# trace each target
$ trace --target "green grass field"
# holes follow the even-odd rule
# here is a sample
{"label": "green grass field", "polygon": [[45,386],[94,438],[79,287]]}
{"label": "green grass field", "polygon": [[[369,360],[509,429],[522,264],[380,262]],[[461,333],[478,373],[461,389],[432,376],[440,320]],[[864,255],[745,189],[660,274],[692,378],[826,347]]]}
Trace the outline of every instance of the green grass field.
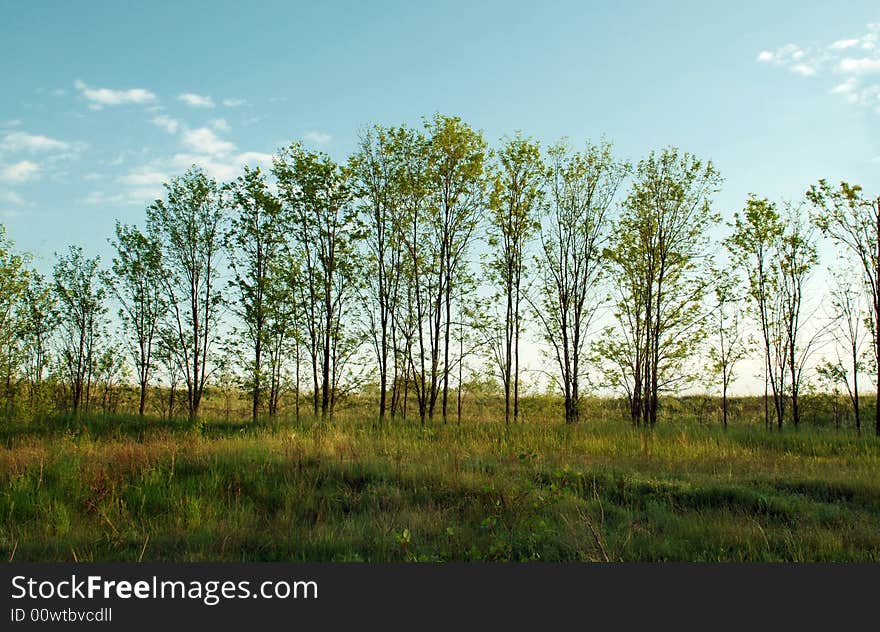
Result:
{"label": "green grass field", "polygon": [[195,430],[184,423],[123,417],[97,417],[3,424],[0,430],[0,552],[4,560],[175,561],[206,560],[377,561],[423,560],[556,561],[816,561],[847,560],[880,561],[880,442],[869,432],[811,427],[771,432],[758,425],[723,430],[716,425],[664,422],[648,434],[617,419],[588,418],[571,428],[556,421],[530,421],[510,428],[489,420],[425,427],[399,423],[380,429],[349,414],[325,426],[314,423],[242,424],[212,421]]}

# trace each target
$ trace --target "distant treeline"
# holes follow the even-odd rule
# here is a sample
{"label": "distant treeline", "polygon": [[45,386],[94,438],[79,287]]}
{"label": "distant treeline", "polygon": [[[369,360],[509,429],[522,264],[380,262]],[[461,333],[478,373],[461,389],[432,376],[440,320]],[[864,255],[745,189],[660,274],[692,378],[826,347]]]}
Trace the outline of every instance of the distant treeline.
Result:
{"label": "distant treeline", "polygon": [[[374,409],[377,422],[407,414],[423,423],[460,417],[465,385],[489,380],[503,393],[505,424],[520,420],[523,336],[540,340],[549,360],[548,378],[561,397],[565,422],[580,420],[586,395],[601,389],[620,393],[633,425],[655,425],[661,396],[708,385],[720,392],[723,424],[729,420],[728,390],[743,359],[759,359],[764,375],[763,421],[780,427],[805,421],[802,395],[808,387],[848,400],[856,428],[863,426],[858,378],[872,377],[880,396],[880,201],[864,196],[860,187],[819,181],[797,202],[777,202],[750,195],[719,242],[712,228],[724,223],[712,204],[722,180],[713,163],[672,147],[652,152],[634,165],[615,157],[608,142],[573,147],[563,141],[546,148],[518,133],[490,149],[483,135],[457,117],[435,115],[419,127],[372,127],[361,134],[356,152],[342,165],[295,142],[277,153],[268,172],[246,166],[235,181],[219,184],[197,165],[165,184],[165,195],[148,206],[141,227],[117,223],[109,266],[75,246],[57,255],[51,277],[43,277],[0,231],[0,378],[7,410],[52,404],[73,413],[108,406],[122,383],[137,386],[137,411],[144,415],[154,385],[197,422],[208,386],[247,391],[251,418],[277,417],[284,402],[303,403],[312,415],[329,421],[342,398],[371,386],[377,393]],[[845,262],[823,294],[824,311],[812,308],[820,294],[807,285],[819,267],[818,238],[830,237]]]}

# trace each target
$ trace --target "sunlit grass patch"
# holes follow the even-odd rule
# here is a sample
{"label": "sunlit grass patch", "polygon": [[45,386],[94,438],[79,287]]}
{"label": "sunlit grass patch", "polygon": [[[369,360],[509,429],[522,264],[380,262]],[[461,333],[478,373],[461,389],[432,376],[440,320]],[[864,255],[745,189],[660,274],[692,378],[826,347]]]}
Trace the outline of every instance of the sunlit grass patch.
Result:
{"label": "sunlit grass patch", "polygon": [[690,424],[669,425],[648,433],[614,421],[592,421],[573,426],[533,421],[505,429],[498,423],[447,425],[389,424],[382,428],[349,417],[335,424],[207,424],[202,428],[121,418],[86,420],[78,431],[67,422],[8,433],[0,455],[0,555],[17,560],[316,560],[368,561],[419,560],[591,561],[620,560],[880,560],[880,444],[872,437],[820,429],[769,431],[756,427],[722,429]]}

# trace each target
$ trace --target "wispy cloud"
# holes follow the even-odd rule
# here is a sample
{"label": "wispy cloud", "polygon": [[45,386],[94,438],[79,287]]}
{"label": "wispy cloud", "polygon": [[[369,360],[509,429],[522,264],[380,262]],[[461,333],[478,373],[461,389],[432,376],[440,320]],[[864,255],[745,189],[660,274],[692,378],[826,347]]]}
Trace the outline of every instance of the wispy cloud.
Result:
{"label": "wispy cloud", "polygon": [[880,56],[873,58],[869,57],[853,58],[845,58],[840,61],[837,68],[841,73],[848,74],[860,75],[880,73]]}
{"label": "wispy cloud", "polygon": [[761,50],[756,57],[758,62],[780,67],[803,77],[837,77],[828,89],[831,94],[842,96],[846,102],[859,105],[871,106],[880,114],[880,80],[874,77],[880,75],[880,23],[867,24],[864,33],[857,37],[848,37],[837,39],[826,45],[801,46],[792,42],[774,50]]}
{"label": "wispy cloud", "polygon": [[70,143],[38,134],[31,134],[24,132],[11,132],[4,137],[0,143],[0,151],[36,153],[51,151],[67,151],[73,147]]}
{"label": "wispy cloud", "polygon": [[180,126],[179,121],[167,115],[159,115],[150,120],[153,124],[171,134],[175,134],[178,130]]}
{"label": "wispy cloud", "polygon": [[104,191],[93,191],[80,200],[83,204],[95,206],[117,206],[125,204],[131,204],[136,203],[120,193],[108,193]]}
{"label": "wispy cloud", "polygon": [[222,100],[222,104],[227,107],[239,107],[247,104],[247,100],[240,98],[227,98]]}
{"label": "wispy cloud", "polygon": [[807,52],[796,44],[791,43],[774,50],[762,50],[757,57],[757,61],[764,63],[768,63],[780,66],[792,68],[797,65],[806,65],[804,60],[807,58]]}
{"label": "wispy cloud", "polygon": [[216,130],[223,132],[227,132],[231,131],[231,128],[227,121],[223,118],[216,118],[209,121],[209,125]]}
{"label": "wispy cloud", "polygon": [[213,99],[209,96],[200,95],[195,93],[183,93],[178,95],[178,100],[192,107],[203,108],[211,108],[215,107]]}
{"label": "wispy cloud", "polygon": [[842,39],[844,40],[839,40],[831,44],[829,48],[833,50],[843,50],[851,48],[859,45],[860,41],[859,39]]}
{"label": "wispy cloud", "polygon": [[148,90],[141,88],[122,89],[96,88],[89,87],[82,80],[75,80],[74,86],[83,97],[90,102],[90,109],[99,110],[106,106],[113,106],[127,104],[147,104],[155,102],[157,98],[155,94]]}
{"label": "wispy cloud", "polygon": [[236,148],[235,144],[230,141],[222,139],[216,135],[214,131],[207,127],[193,129],[184,131],[182,137],[182,144],[188,149],[194,152],[211,156],[224,155],[233,152]]}
{"label": "wispy cloud", "polygon": [[139,204],[148,202],[162,196],[164,189],[163,184],[169,180],[169,173],[155,164],[148,164],[131,169],[125,174],[116,178],[116,182],[122,187],[122,191],[116,190],[109,194],[103,191],[93,191],[85,201],[90,204],[101,205],[110,202],[118,204]]}
{"label": "wispy cloud", "polygon": [[316,145],[322,146],[328,143],[332,140],[332,136],[326,133],[314,130],[306,132],[303,136],[303,140]]}
{"label": "wispy cloud", "polygon": [[0,181],[11,183],[22,183],[33,179],[39,171],[39,165],[29,160],[24,160],[8,165],[0,165]]}
{"label": "wispy cloud", "polygon": [[242,166],[247,165],[252,167],[257,166],[267,168],[272,165],[273,155],[268,153],[260,152],[245,152],[237,155],[237,160]]}
{"label": "wispy cloud", "polygon": [[257,166],[267,169],[271,167],[273,155],[261,152],[250,151],[218,156],[190,153],[183,153],[175,154],[168,163],[175,173],[180,173],[193,165],[197,165],[204,169],[208,175],[220,181],[231,181],[240,175],[243,167],[247,165],[253,167]]}
{"label": "wispy cloud", "polygon": [[794,64],[791,68],[792,72],[800,75],[806,77],[812,76],[816,74],[816,69],[809,64],[802,64]]}
{"label": "wispy cloud", "polygon": [[169,178],[166,173],[147,167],[140,167],[132,170],[127,174],[118,178],[119,182],[126,185],[138,187],[153,186],[160,187]]}
{"label": "wispy cloud", "polygon": [[[211,177],[221,182],[233,180],[240,175],[245,165],[267,169],[271,167],[273,155],[269,153],[252,151],[217,154],[190,152],[177,153],[167,159],[158,159],[140,167],[131,170],[125,175],[117,178],[117,183],[123,187],[122,198],[115,203],[146,203],[164,194],[162,184],[168,181],[173,174],[180,174],[194,165],[198,165]],[[99,191],[90,196],[90,204],[105,204],[110,197]],[[120,195],[117,190],[113,195]]]}
{"label": "wispy cloud", "polygon": [[858,81],[853,78],[848,78],[843,82],[833,87],[830,92],[833,94],[848,94],[854,92],[858,86]]}

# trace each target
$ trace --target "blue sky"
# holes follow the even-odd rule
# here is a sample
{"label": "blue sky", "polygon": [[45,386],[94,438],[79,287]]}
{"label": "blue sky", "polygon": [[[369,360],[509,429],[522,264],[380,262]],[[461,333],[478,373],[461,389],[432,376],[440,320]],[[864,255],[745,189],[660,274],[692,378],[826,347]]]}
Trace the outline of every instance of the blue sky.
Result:
{"label": "blue sky", "polygon": [[370,123],[413,124],[437,111],[462,116],[494,142],[518,129],[548,143],[566,135],[575,144],[608,137],[621,157],[634,159],[671,143],[715,162],[726,180],[716,205],[728,218],[750,192],[794,199],[819,177],[860,182],[877,192],[880,167],[880,36],[877,1],[851,2],[842,7],[826,2],[604,2],[335,2],[89,2],[69,3],[0,1],[0,219],[19,248],[34,252],[41,268],[49,269],[53,253],[74,242],[106,257],[114,220],[141,222],[144,205],[161,192],[161,182],[197,160],[222,180],[235,174],[241,163],[264,164],[275,149],[297,138],[342,160],[352,150],[359,130]]}

